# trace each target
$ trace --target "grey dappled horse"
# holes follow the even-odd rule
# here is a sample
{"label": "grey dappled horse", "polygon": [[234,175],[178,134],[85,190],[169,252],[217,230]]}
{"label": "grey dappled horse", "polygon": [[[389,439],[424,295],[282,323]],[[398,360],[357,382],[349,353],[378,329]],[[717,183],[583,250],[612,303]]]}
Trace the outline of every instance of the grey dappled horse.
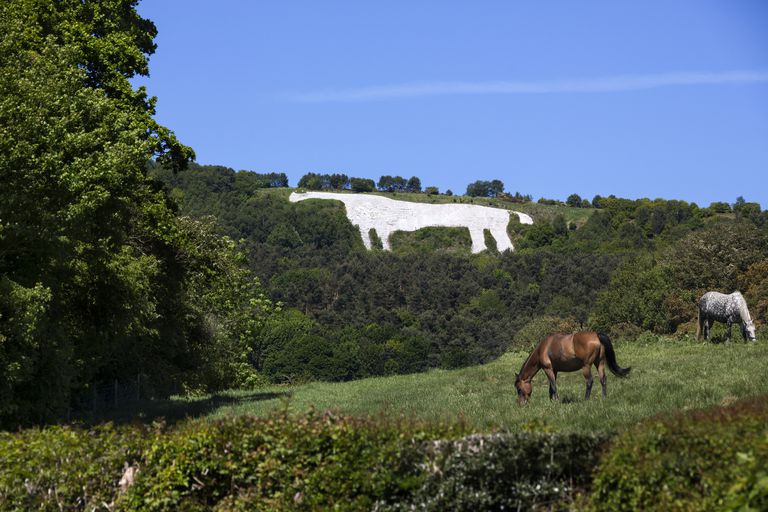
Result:
{"label": "grey dappled horse", "polygon": [[755,327],[747,307],[746,301],[740,292],[736,291],[730,294],[724,294],[712,291],[705,293],[698,301],[698,315],[697,338],[698,340],[702,331],[705,339],[709,339],[710,327],[715,320],[727,324],[727,341],[730,341],[732,324],[737,322],[741,324],[741,332],[744,339],[755,340]]}

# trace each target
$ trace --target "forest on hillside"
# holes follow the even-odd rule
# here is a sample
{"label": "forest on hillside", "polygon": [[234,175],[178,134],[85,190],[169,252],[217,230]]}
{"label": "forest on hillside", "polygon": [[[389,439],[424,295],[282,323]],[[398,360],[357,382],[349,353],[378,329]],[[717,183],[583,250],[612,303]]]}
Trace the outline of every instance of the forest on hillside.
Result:
{"label": "forest on hillside", "polygon": [[491,360],[512,346],[528,346],[549,331],[593,327],[627,338],[643,330],[665,333],[690,333],[695,299],[703,290],[743,290],[757,322],[765,324],[768,307],[768,213],[741,198],[704,207],[675,200],[568,197],[565,202],[505,194],[499,181],[469,183],[467,197],[441,194],[433,184],[423,189],[417,177],[382,176],[378,184],[369,179],[307,174],[305,185],[365,190],[386,189],[400,197],[432,201],[480,201],[529,212],[537,222],[529,227],[511,221],[509,230],[517,251],[471,255],[466,229],[429,229],[393,235],[394,252],[366,251],[338,202],[288,202],[285,174],[248,172],[193,164],[194,152],[154,119],[156,100],[130,80],[149,73],[148,60],[155,50],[156,26],[136,13],[136,0],[53,1],[13,0],[0,4],[0,356],[0,427],[59,421],[94,400],[100,385],[137,378],[145,398],[317,379],[339,380],[462,366]]}
{"label": "forest on hillside", "polygon": [[469,236],[465,229],[427,228],[414,233],[398,233],[393,236],[394,252],[364,250],[357,229],[348,222],[340,202],[324,201],[287,202],[288,189],[254,186],[263,181],[257,173],[192,164],[189,170],[179,174],[155,165],[151,174],[165,183],[181,214],[201,219],[210,216],[220,233],[240,242],[253,273],[259,276],[272,299],[283,304],[281,311],[268,320],[252,360],[263,376],[276,383],[301,379],[347,380],[366,376],[419,371],[432,367],[450,368],[489,361],[513,346],[528,347],[553,330],[596,328],[617,336],[633,336],[645,330],[663,334],[695,335],[695,301],[705,290],[743,291],[757,321],[764,322],[768,311],[768,213],[739,197],[733,205],[718,202],[704,208],[680,200],[601,198],[586,203],[593,211],[581,226],[567,220],[563,212],[535,217],[536,222],[528,227],[511,220],[508,230],[518,250],[501,254],[491,251],[473,257],[469,252]]}

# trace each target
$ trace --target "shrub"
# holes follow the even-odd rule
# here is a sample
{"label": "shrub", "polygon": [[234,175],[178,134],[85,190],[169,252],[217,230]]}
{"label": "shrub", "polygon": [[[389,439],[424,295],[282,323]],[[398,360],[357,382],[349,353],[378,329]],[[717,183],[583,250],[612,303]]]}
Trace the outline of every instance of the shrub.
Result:
{"label": "shrub", "polygon": [[563,509],[576,490],[588,484],[592,470],[607,439],[605,435],[573,434],[546,434],[522,432],[469,436],[461,439],[428,443],[424,447],[428,457],[423,466],[428,476],[413,494],[410,500],[379,508],[384,510],[465,511],[498,510],[530,510],[544,505]]}
{"label": "shrub", "polygon": [[691,319],[696,314],[693,302],[693,293],[675,288],[676,281],[671,276],[668,268],[659,263],[649,254],[639,257],[626,260],[613,272],[609,286],[601,291],[590,317],[590,324],[601,330],[609,331],[614,324],[632,324],[644,330],[648,330],[658,333],[673,333],[679,325]]}
{"label": "shrub", "polygon": [[643,329],[634,324],[626,322],[621,322],[613,325],[609,328],[607,333],[612,340],[634,340],[644,332]]}
{"label": "shrub", "polygon": [[126,509],[140,511],[171,510],[208,510],[215,507],[221,510],[255,509],[274,510],[369,510],[377,500],[402,500],[422,479],[419,463],[421,438],[450,434],[450,429],[437,427],[425,430],[412,425],[388,423],[311,412],[297,417],[279,413],[264,419],[244,416],[216,421],[195,421],[187,423],[168,435],[157,439],[147,451],[144,469],[120,505]]}
{"label": "shrub", "polygon": [[602,461],[594,478],[592,491],[589,497],[589,509],[598,510],[734,510],[744,506],[743,510],[764,510],[768,495],[766,475],[768,468],[768,401],[761,397],[737,402],[729,406],[648,420],[619,436]]}
{"label": "shrub", "polygon": [[580,330],[579,324],[573,319],[568,319],[552,316],[539,316],[529,322],[515,334],[513,341],[513,347],[518,348],[532,348],[546,337],[554,333],[572,333]]}
{"label": "shrub", "polygon": [[0,433],[0,452],[3,461],[0,467],[0,510],[95,510],[113,502],[119,494],[119,483],[126,464],[134,465],[141,460],[143,451],[152,438],[159,430],[142,427],[115,427],[111,423],[90,429],[83,429],[67,427],[50,427],[43,429],[30,429],[15,433]]}
{"label": "shrub", "polygon": [[738,279],[738,288],[744,291],[744,296],[748,303],[750,312],[753,318],[757,322],[764,323],[768,322],[768,258],[752,264]]}
{"label": "shrub", "polygon": [[[768,403],[764,398],[736,402],[726,407],[650,419],[618,437],[606,453],[609,434],[568,434],[523,432],[468,435],[464,425],[422,425],[401,420],[358,419],[317,411],[293,416],[281,411],[265,418],[242,416],[213,421],[193,419],[174,428],[105,425],[95,428],[52,427],[0,434],[0,510],[86,510],[101,509],[141,511],[180,510],[440,510],[563,509],[577,506],[600,510],[651,510],[764,509],[768,500],[768,425]],[[139,468],[132,485],[124,492],[118,485],[126,464]],[[578,492],[582,502],[572,502]]]}
{"label": "shrub", "polygon": [[[360,419],[315,412],[299,415],[278,412],[267,418],[242,416],[215,421],[190,420],[171,429],[106,425],[93,429],[55,427],[0,434],[0,450],[4,462],[0,469],[0,510],[91,510],[106,507],[112,510],[149,511],[176,510],[398,510],[416,507],[423,510],[496,510],[503,506],[528,508],[570,499],[574,491],[586,485],[606,436],[529,433],[470,435],[462,424],[425,426],[405,421]],[[138,469],[132,485],[122,492],[119,482],[127,464]]]}

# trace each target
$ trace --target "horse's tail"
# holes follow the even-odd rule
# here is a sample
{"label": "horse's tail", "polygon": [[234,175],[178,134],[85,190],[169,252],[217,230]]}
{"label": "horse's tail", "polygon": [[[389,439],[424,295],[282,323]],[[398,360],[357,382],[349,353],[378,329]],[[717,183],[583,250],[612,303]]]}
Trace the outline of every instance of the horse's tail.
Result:
{"label": "horse's tail", "polygon": [[606,355],[606,360],[609,368],[613,374],[619,377],[626,377],[630,372],[631,368],[622,368],[617,364],[615,352],[612,344],[607,335],[601,333],[597,333],[600,343],[604,347]]}

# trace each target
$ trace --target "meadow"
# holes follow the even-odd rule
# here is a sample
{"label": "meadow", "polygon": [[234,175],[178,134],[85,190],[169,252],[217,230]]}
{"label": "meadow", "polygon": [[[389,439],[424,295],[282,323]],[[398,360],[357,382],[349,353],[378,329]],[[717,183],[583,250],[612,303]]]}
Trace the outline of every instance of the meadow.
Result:
{"label": "meadow", "polygon": [[596,373],[591,401],[583,402],[584,380],[581,372],[561,373],[558,377],[559,402],[550,402],[546,377],[541,371],[534,377],[531,402],[523,407],[517,405],[514,378],[528,352],[510,352],[488,364],[453,370],[438,369],[418,374],[387,376],[340,383],[321,382],[267,387],[257,390],[236,390],[193,398],[179,398],[151,404],[137,414],[147,419],[162,416],[172,420],[187,416],[202,416],[212,419],[243,415],[265,416],[277,410],[300,414],[309,410],[331,410],[344,415],[365,416],[396,420],[403,418],[439,423],[461,422],[473,430],[536,430],[570,432],[614,432],[635,424],[642,419],[662,413],[671,413],[728,404],[740,398],[768,394],[768,352],[765,338],[754,343],[746,343],[738,338],[730,344],[680,340],[646,334],[631,342],[615,342],[619,365],[632,367],[631,376],[621,379],[608,372],[608,398],[602,399]]}

